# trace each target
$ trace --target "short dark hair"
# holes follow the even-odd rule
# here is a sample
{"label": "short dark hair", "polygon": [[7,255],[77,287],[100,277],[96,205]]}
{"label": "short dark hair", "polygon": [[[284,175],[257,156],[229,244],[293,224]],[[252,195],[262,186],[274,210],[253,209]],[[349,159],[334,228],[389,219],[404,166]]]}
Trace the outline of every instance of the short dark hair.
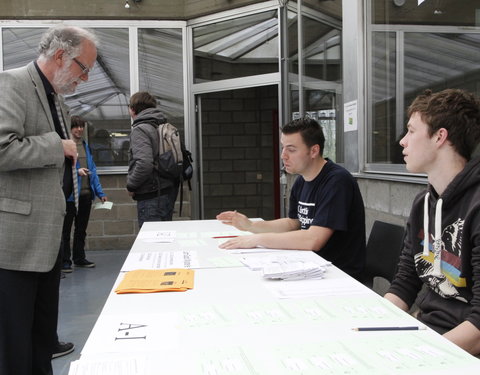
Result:
{"label": "short dark hair", "polygon": [[129,102],[129,106],[135,114],[138,114],[144,110],[148,108],[156,108],[157,104],[155,97],[148,92],[144,91],[140,91],[132,95]]}
{"label": "short dark hair", "polygon": [[82,117],[74,115],[76,116],[71,116],[71,126],[72,130],[74,127],[85,127],[87,122],[82,118]]}
{"label": "short dark hair", "polygon": [[320,146],[320,155],[323,156],[324,145],[325,143],[325,137],[321,125],[315,120],[311,118],[307,117],[303,117],[292,121],[289,123],[283,126],[282,131],[283,134],[292,134],[300,132],[300,133],[305,144],[309,147],[311,147],[317,144]]}
{"label": "short dark hair", "polygon": [[473,94],[461,89],[446,89],[435,94],[431,90],[427,90],[422,94],[416,97],[407,110],[409,118],[415,113],[419,113],[422,121],[426,123],[428,127],[430,137],[441,128],[445,128],[448,132],[447,139],[458,153],[467,160],[471,159],[471,155],[475,148],[480,142],[480,102]]}

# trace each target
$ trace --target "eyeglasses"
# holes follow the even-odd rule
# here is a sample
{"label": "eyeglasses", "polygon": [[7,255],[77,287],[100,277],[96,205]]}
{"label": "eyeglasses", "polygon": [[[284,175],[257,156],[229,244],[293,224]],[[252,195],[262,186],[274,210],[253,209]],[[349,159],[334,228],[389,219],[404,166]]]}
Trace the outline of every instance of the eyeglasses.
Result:
{"label": "eyeglasses", "polygon": [[74,57],[72,59],[82,70],[82,74],[80,75],[88,75],[90,71],[90,68],[87,67]]}

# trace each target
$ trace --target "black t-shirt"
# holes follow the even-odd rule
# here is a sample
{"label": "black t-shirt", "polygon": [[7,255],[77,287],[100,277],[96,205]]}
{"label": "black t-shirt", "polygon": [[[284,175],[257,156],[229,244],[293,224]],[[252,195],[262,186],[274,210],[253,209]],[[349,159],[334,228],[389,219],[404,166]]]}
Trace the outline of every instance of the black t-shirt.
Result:
{"label": "black t-shirt", "polygon": [[323,248],[315,252],[353,277],[359,279],[365,264],[365,217],[363,201],[356,181],[347,170],[327,159],[326,163],[317,177],[311,181],[306,182],[301,175],[297,178],[292,188],[290,200],[289,218],[298,219],[301,224],[301,229],[307,229],[312,225],[333,229],[334,232]]}

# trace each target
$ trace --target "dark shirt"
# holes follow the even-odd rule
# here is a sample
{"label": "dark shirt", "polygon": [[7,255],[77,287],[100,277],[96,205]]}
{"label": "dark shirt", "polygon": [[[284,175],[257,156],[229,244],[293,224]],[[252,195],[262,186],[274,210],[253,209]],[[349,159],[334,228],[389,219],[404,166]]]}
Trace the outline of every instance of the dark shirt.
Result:
{"label": "dark shirt", "polygon": [[[54,124],[57,133],[61,139],[67,139],[64,134],[58,115],[55,104],[54,99],[55,90],[38,66],[36,61],[33,62],[41,79],[43,84],[48,101]],[[65,196],[67,198],[72,194],[73,190],[72,167],[72,160],[69,158],[65,158],[65,166],[63,178],[63,184],[62,188]]]}
{"label": "dark shirt", "polygon": [[319,174],[311,181],[305,181],[302,176],[298,177],[292,188],[290,200],[289,218],[298,219],[301,225],[301,229],[306,230],[312,225],[331,228],[334,232],[323,248],[316,250],[317,254],[330,261],[335,265],[358,280],[364,268],[366,254],[365,245],[365,218],[363,201],[356,181],[347,170],[327,159],[326,163]]}

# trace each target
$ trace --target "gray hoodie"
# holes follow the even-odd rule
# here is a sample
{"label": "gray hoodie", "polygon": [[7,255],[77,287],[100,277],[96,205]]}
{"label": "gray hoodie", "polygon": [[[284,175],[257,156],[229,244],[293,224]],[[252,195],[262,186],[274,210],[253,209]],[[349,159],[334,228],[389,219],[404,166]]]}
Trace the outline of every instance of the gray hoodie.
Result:
{"label": "gray hoodie", "polygon": [[127,179],[127,190],[135,193],[134,198],[137,200],[150,199],[159,194],[159,184],[160,186],[160,194],[174,185],[174,181],[160,178],[154,167],[156,159],[158,155],[158,125],[168,122],[166,118],[160,110],[156,108],[147,108],[138,114],[132,125],[132,130],[130,136],[129,165]]}

